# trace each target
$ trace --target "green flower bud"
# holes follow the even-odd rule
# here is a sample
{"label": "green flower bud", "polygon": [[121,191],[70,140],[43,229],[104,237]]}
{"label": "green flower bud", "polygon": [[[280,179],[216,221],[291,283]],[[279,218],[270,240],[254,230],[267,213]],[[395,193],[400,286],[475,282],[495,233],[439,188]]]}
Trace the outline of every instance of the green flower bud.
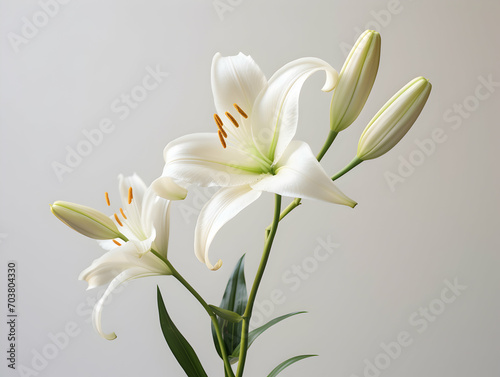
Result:
{"label": "green flower bud", "polygon": [[411,81],[391,98],[374,117],[365,129],[359,140],[357,153],[357,157],[361,160],[366,160],[376,158],[384,154],[394,147],[409,130],[418,117],[424,106],[429,96],[432,86],[428,80],[423,77],[418,77]]}
{"label": "green flower bud", "polygon": [[110,218],[101,212],[89,207],[64,201],[56,201],[51,207],[52,213],[61,221],[76,231],[88,237],[95,239],[113,239],[122,236],[115,224]]}
{"label": "green flower bud", "polygon": [[340,73],[338,84],[334,92],[330,109],[330,125],[332,131],[339,132],[345,129],[355,121],[363,108],[370,93],[376,77],[379,65],[381,44],[381,38],[378,32],[366,30],[359,38],[348,56]]}

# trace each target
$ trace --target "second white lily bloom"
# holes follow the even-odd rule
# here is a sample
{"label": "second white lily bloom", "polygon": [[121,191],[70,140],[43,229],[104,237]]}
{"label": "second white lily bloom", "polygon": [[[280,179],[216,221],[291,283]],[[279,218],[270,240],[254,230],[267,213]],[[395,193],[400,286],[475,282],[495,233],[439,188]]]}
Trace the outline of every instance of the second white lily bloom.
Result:
{"label": "second white lily bloom", "polygon": [[219,229],[243,209],[253,202],[265,191],[285,196],[320,200],[354,207],[356,203],[343,194],[333,183],[316,159],[307,143],[292,140],[297,130],[299,93],[305,80],[316,71],[326,72],[326,81],[322,91],[334,90],[339,75],[327,62],[314,58],[304,58],[290,62],[276,72],[269,81],[251,57],[241,54],[236,56],[224,57],[216,53],[212,65],[212,87],[216,109],[214,129],[218,132],[187,135],[171,142],[164,150],[165,166],[162,177],[152,185],[160,196],[169,191],[163,183],[169,184],[169,177],[193,184],[204,186],[223,186],[220,190],[209,200],[200,213],[195,233],[195,252],[199,260],[205,263],[211,269],[216,270],[223,264],[220,260],[213,266],[208,257],[209,246]]}
{"label": "second white lily bloom", "polygon": [[[95,306],[92,317],[94,326],[101,336],[109,340],[116,338],[115,333],[104,333],[101,326],[101,315],[104,303],[109,296],[120,284],[133,279],[150,276],[163,275],[170,275],[171,271],[160,257],[166,259],[168,250],[170,211],[170,200],[158,197],[151,188],[147,188],[143,181],[136,175],[126,177],[119,175],[119,187],[122,205],[119,211],[120,215],[115,214],[113,218],[121,233],[125,236],[127,241],[112,239],[99,241],[100,245],[107,251],[104,255],[97,259],[86,269],[81,273],[79,279],[88,281],[88,289],[103,285],[109,284],[105,292]],[[185,190],[181,187],[172,182],[173,193],[180,198],[185,196]],[[150,251],[155,250],[159,257]]]}

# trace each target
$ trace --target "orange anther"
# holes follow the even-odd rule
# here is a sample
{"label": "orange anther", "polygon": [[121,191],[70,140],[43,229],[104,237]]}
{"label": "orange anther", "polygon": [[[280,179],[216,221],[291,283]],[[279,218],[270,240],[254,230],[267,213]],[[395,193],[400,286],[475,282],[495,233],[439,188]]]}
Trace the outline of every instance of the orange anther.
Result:
{"label": "orange anther", "polygon": [[218,132],[218,135],[221,143],[224,149],[225,148],[227,147],[226,142],[222,133],[220,129]]}
{"label": "orange anther", "polygon": [[229,118],[236,128],[240,127],[239,126],[238,122],[236,120],[229,112],[225,112],[225,115]]}
{"label": "orange anther", "polygon": [[221,127],[219,127],[219,132],[221,132],[224,137],[225,138],[229,137],[228,136],[225,130]]}
{"label": "orange anther", "polygon": [[248,116],[235,102],[233,105],[237,111],[238,111],[240,115],[244,117],[246,120],[248,117]]}
{"label": "orange anther", "polygon": [[221,119],[218,115],[219,114],[214,114],[214,119],[216,123],[219,128],[223,125],[223,123]]}
{"label": "orange anther", "polygon": [[128,204],[131,204],[133,198],[133,194],[132,187],[129,187],[128,194]]}
{"label": "orange anther", "polygon": [[124,219],[128,219],[127,218],[122,208],[120,208],[120,212],[124,218]]}
{"label": "orange anther", "polygon": [[115,219],[120,226],[123,226],[122,222],[121,222],[116,213],[114,215]]}
{"label": "orange anther", "polygon": [[114,240],[113,241],[117,246],[121,246],[121,243],[117,242],[119,241]]}
{"label": "orange anther", "polygon": [[105,199],[108,206],[110,206],[110,201],[108,192],[105,192]]}

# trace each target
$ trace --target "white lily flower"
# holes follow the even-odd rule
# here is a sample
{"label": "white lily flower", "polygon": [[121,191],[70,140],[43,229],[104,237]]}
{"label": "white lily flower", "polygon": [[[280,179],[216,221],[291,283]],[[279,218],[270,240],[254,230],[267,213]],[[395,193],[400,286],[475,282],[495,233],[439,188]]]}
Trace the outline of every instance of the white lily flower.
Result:
{"label": "white lily flower", "polygon": [[[94,308],[93,315],[93,324],[100,335],[109,340],[116,339],[115,333],[105,334],[101,326],[101,317],[103,306],[105,301],[115,288],[126,281],[142,277],[160,275],[170,275],[171,271],[161,259],[149,251],[153,250],[166,260],[168,248],[169,230],[170,200],[158,197],[151,188],[147,188],[142,180],[135,174],[129,177],[119,176],[119,189],[122,203],[122,207],[113,217],[122,234],[126,237],[127,241],[108,240],[100,241],[100,245],[108,251],[101,257],[93,261],[91,265],[80,274],[79,279],[87,281],[89,289],[109,283],[107,289]],[[186,192],[184,188],[177,186],[177,193],[179,197],[185,197]],[[171,189],[177,185],[172,184]],[[109,206],[109,200],[106,194]]]}
{"label": "white lily flower", "polygon": [[418,77],[411,81],[393,96],[379,111],[370,122],[365,129],[361,136],[358,144],[357,157],[360,160],[374,159],[386,153],[396,145],[408,131],[417,119],[423,108],[430,94],[432,86],[430,82],[423,77]]}
{"label": "white lily flower", "polygon": [[217,112],[214,116],[218,132],[186,135],[168,144],[164,150],[165,166],[162,177],[153,185],[155,189],[162,184],[162,180],[169,177],[193,184],[204,186],[223,186],[206,204],[199,215],[195,233],[195,252],[199,260],[205,263],[211,269],[216,270],[223,264],[220,260],[214,265],[209,261],[208,250],[211,242],[221,227],[259,197],[263,191],[286,196],[320,200],[354,207],[356,203],[343,194],[333,183],[323,169],[306,143],[292,140],[297,130],[299,93],[305,80],[316,71],[326,71],[326,81],[322,91],[334,90],[339,75],[328,63],[316,58],[303,58],[290,62],[277,71],[269,81],[251,57],[241,54],[224,58],[219,54],[215,54],[212,65],[212,88]]}

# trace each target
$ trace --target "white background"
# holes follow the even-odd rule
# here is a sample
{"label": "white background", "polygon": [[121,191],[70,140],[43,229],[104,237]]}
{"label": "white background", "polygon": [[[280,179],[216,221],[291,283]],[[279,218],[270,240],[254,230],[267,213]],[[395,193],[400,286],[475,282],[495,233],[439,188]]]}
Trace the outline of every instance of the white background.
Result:
{"label": "white background", "polygon": [[[279,362],[294,355],[312,353],[321,355],[290,367],[281,376],[378,376],[365,370],[367,363],[383,360],[381,343],[395,342],[400,332],[408,332],[413,340],[379,375],[384,376],[499,376],[500,340],[499,264],[498,217],[499,210],[498,123],[499,84],[477,91],[481,78],[500,82],[498,35],[499,2],[454,0],[307,1],[219,0],[228,7],[217,10],[210,0],[119,1],[72,1],[60,6],[44,23],[40,1],[1,1],[0,168],[2,179],[0,202],[0,276],[5,282],[8,259],[18,263],[18,365],[33,369],[36,374],[8,370],[5,359],[7,326],[1,326],[0,375],[76,376],[184,376],[160,334],[156,308],[156,284],[160,285],[174,321],[197,350],[209,376],[222,376],[222,365],[213,349],[209,322],[200,306],[172,279],[167,277],[136,280],[115,295],[103,313],[104,330],[117,332],[118,338],[111,342],[99,338],[88,321],[88,313],[99,290],[85,292],[86,284],[77,280],[78,274],[102,253],[95,243],[71,231],[50,214],[48,203],[63,199],[105,210],[104,190],[117,202],[117,174],[137,172],[148,183],[162,173],[162,148],[171,140],[187,133],[214,131],[209,65],[214,54],[250,53],[268,77],[286,62],[306,55],[322,58],[341,70],[346,49],[368,27],[382,34],[382,55],[378,78],[365,108],[354,125],[340,135],[323,161],[325,169],[333,174],[353,158],[361,130],[387,99],[411,79],[423,74],[434,86],[425,110],[409,134],[386,156],[363,164],[337,182],[341,189],[360,204],[354,209],[307,201],[281,224],[256,309],[266,320],[295,310],[306,310],[310,313],[285,321],[261,337],[249,351],[247,376],[266,376]],[[223,259],[224,268],[212,273],[194,257],[192,244],[196,213],[213,190],[194,190],[182,206],[173,207],[170,258],[210,303],[218,304],[231,269],[243,252],[247,253],[247,281],[254,277],[263,243],[263,230],[272,217],[272,194],[265,195],[220,231],[211,248],[212,260]],[[318,74],[307,82],[301,95],[301,117],[297,138],[309,142],[315,151],[321,146],[328,129],[330,95],[319,91],[324,76]],[[77,165],[58,179],[53,167],[55,161],[65,165],[69,147],[74,149],[85,137],[82,131],[96,128],[103,117],[111,119],[116,128]],[[149,67],[170,73],[125,120],[110,108],[112,103],[141,83]],[[466,288],[421,334],[409,321],[413,314],[441,297],[445,282],[456,280]],[[50,334],[62,333],[69,324],[79,333],[42,365],[35,355],[51,348]],[[416,145],[442,128],[446,139],[425,156]],[[37,33],[16,46],[12,32],[21,37],[24,23],[39,14]],[[321,239],[338,244],[326,260],[316,264],[312,259]],[[387,174],[396,174],[411,157],[416,164],[391,190]],[[296,265],[311,270],[294,285],[288,280]],[[269,305],[273,290],[281,291],[281,303]],[[0,314],[5,312],[5,288],[1,288]],[[454,106],[463,106],[461,116]]]}

